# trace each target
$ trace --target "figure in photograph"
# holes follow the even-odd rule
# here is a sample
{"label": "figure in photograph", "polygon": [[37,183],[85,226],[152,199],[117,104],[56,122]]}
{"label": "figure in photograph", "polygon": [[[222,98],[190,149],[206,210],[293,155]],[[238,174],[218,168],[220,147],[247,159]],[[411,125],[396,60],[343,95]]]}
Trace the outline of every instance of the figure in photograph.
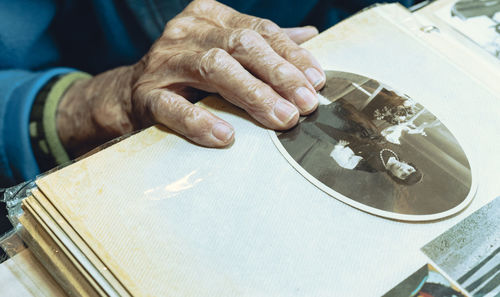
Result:
{"label": "figure in photograph", "polygon": [[[332,159],[342,168],[353,170],[360,170],[368,172],[384,172],[395,181],[402,184],[411,185],[419,182],[422,178],[422,174],[415,164],[411,165],[401,158],[402,154],[397,146],[387,141],[380,133],[379,129],[366,114],[358,110],[343,98],[326,105],[320,105],[315,113],[308,117],[293,129],[280,135],[279,139],[287,150],[291,153],[293,158],[308,171],[308,167],[318,167],[314,162],[305,162],[305,156],[312,153],[316,158],[318,163],[323,163],[327,160]],[[321,142],[330,143],[334,147],[326,156],[319,153],[315,146],[322,147]]]}
{"label": "figure in photograph", "polygon": [[298,125],[289,130],[277,133],[275,142],[295,168],[308,179],[326,192],[335,197],[340,194],[348,199],[376,209],[397,213],[417,215],[443,212],[456,206],[466,198],[471,186],[471,179],[469,163],[463,151],[451,133],[434,115],[408,96],[374,80],[350,73],[327,71],[327,80],[325,88],[321,92],[320,103],[316,111],[301,119]]}

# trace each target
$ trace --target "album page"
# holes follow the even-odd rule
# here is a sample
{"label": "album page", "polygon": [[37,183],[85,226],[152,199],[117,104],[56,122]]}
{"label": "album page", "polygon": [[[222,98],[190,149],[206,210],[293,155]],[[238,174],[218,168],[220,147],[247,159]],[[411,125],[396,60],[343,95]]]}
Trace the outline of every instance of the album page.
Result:
{"label": "album page", "polygon": [[[78,234],[134,296],[160,296],[167,294],[178,296],[270,296],[326,296],[334,293],[339,296],[365,296],[382,295],[425,264],[426,260],[419,248],[472,212],[488,202],[500,191],[496,173],[500,165],[500,128],[500,97],[401,25],[397,26],[384,9],[400,6],[389,5],[372,8],[350,18],[305,44],[326,70],[353,74],[372,79],[415,100],[442,123],[462,149],[470,168],[471,192],[464,198],[466,203],[455,212],[421,223],[410,223],[404,215],[400,220],[362,208],[348,200],[343,200],[322,189],[299,172],[276,145],[271,134],[240,110],[215,96],[198,103],[235,126],[236,139],[233,145],[224,149],[209,149],[197,146],[165,128],[152,127],[98,153],[38,180],[39,188]],[[381,153],[384,164],[404,160],[385,150]],[[468,182],[466,170],[455,179]]]}

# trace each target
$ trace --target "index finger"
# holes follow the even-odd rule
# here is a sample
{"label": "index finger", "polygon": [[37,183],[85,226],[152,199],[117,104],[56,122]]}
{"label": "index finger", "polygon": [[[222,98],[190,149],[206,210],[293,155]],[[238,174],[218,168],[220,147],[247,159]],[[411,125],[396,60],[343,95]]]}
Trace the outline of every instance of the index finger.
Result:
{"label": "index finger", "polygon": [[234,28],[248,28],[256,31],[267,41],[274,51],[301,70],[317,91],[325,85],[326,77],[319,63],[312,55],[309,51],[299,46],[277,25],[271,21],[243,14],[237,14],[227,22]]}

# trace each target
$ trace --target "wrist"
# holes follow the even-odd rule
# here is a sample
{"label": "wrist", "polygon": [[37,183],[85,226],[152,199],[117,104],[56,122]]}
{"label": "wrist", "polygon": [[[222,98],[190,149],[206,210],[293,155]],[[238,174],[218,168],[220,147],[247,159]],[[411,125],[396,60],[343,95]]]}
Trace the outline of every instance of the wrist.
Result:
{"label": "wrist", "polygon": [[76,146],[78,142],[78,138],[79,131],[87,131],[91,125],[88,117],[89,111],[87,104],[87,100],[84,97],[85,84],[92,79],[81,79],[74,82],[66,91],[62,97],[57,108],[56,125],[59,138],[63,146],[66,150],[70,158],[74,158],[78,155],[76,151]]}
{"label": "wrist", "polygon": [[57,112],[57,131],[62,144],[66,149],[71,158],[75,158],[99,145],[120,135],[132,131],[133,127],[129,125],[123,129],[119,130],[123,115],[122,109],[130,105],[131,87],[135,80],[134,66],[120,67],[103,73],[89,79],[81,79],[74,82],[66,91],[61,99]]}

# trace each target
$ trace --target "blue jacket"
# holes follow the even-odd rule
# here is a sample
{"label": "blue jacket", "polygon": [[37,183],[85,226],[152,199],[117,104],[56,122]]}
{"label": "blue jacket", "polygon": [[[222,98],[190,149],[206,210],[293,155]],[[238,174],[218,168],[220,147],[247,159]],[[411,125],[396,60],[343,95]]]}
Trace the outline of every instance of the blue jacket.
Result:
{"label": "blue jacket", "polygon": [[[40,171],[33,154],[29,136],[29,118],[32,104],[39,90],[54,76],[78,70],[94,74],[122,65],[132,64],[141,58],[152,43],[161,33],[165,22],[180,12],[187,4],[189,0],[166,0],[162,1],[146,0],[14,0],[0,0],[0,188],[18,182],[35,177]],[[307,1],[295,0],[223,0],[222,2],[242,12],[270,19],[285,27],[313,24],[322,29],[329,27],[341,19],[371,4],[371,0],[338,1],[330,0],[311,0]],[[409,5],[412,1],[406,0],[404,4]]]}

